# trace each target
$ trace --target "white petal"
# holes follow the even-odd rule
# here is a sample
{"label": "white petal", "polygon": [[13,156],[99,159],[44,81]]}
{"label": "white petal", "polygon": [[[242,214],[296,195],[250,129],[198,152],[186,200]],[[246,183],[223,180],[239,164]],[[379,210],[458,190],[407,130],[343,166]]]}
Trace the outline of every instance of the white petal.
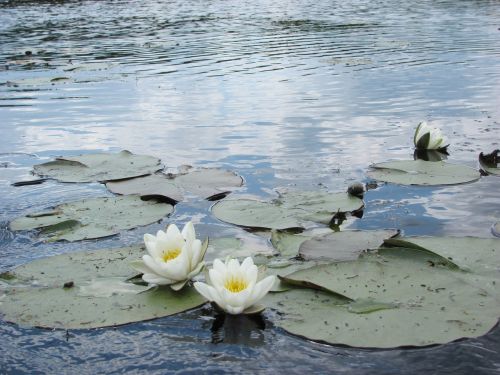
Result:
{"label": "white petal", "polygon": [[184,239],[185,239],[187,243],[192,244],[193,242],[196,238],[194,226],[190,220],[188,223],[186,223],[182,231],[182,235]]}
{"label": "white petal", "polygon": [[244,309],[240,306],[235,307],[233,306],[228,305],[223,309],[228,313],[233,315],[237,315],[242,313]]}
{"label": "white petal", "polygon": [[191,272],[187,275],[187,279],[192,279],[192,278],[200,273],[204,266],[204,262],[200,262],[197,267],[196,267],[190,271]]}
{"label": "white petal", "polygon": [[154,260],[151,256],[147,255],[143,255],[142,259],[145,265],[150,268],[152,272],[157,274],[161,276],[166,276],[168,279],[168,277],[165,273],[165,272],[159,263]]}
{"label": "white petal", "polygon": [[229,290],[225,289],[223,289],[222,294],[222,296],[221,296],[223,300],[225,305],[229,305],[235,307],[240,307],[245,308],[246,303],[250,297],[251,295],[251,289],[247,288],[237,293],[230,292]]}
{"label": "white petal", "polygon": [[178,228],[175,224],[171,224],[169,225],[168,225],[166,233],[167,237],[172,237],[172,238],[181,236],[180,237],[184,238]]}
{"label": "white petal", "polygon": [[254,265],[253,259],[250,257],[246,257],[248,258],[245,258],[240,267],[242,272],[246,272],[248,268]]}
{"label": "white petal", "polygon": [[210,301],[213,301],[212,292],[209,290],[214,288],[212,287],[207,284],[200,282],[195,282],[193,285],[194,287],[197,291],[200,294],[206,299]]}
{"label": "white petal", "polygon": [[219,288],[223,288],[224,282],[224,274],[222,274],[217,270],[214,268],[210,270],[209,271],[209,275],[211,284],[215,287]]}
{"label": "white petal", "polygon": [[186,279],[188,274],[190,273],[190,268],[189,259],[186,252],[182,251],[176,258],[167,262],[162,264],[163,274],[173,280],[181,281]]}
{"label": "white petal", "polygon": [[245,273],[245,277],[246,281],[250,284],[254,284],[257,282],[258,274],[258,267],[252,264],[247,270]]}
{"label": "white petal", "polygon": [[227,269],[225,264],[219,259],[215,259],[213,262],[213,269],[217,270],[219,273],[224,274],[225,274]]}
{"label": "white petal", "polygon": [[203,297],[212,302],[214,302],[222,308],[223,308],[222,305],[220,297],[216,290],[211,286],[201,282],[195,282],[193,285],[195,288]]}
{"label": "white petal", "polygon": [[158,256],[156,250],[156,244],[157,240],[155,236],[152,235],[147,233],[147,234],[144,235],[144,241],[146,248],[146,249],[151,256],[154,257]]}
{"label": "white petal", "polygon": [[194,240],[191,246],[191,269],[193,269],[203,260],[201,256],[202,244],[200,240],[196,239],[197,240]]}
{"label": "white petal", "polygon": [[230,259],[227,263],[227,271],[232,275],[238,275],[240,272],[240,265],[237,259]]}
{"label": "white petal", "polygon": [[252,292],[251,299],[250,297],[251,303],[246,306],[245,307],[245,308],[249,307],[254,304],[260,300],[269,292],[273,285],[276,277],[272,275],[268,276],[256,284]]}

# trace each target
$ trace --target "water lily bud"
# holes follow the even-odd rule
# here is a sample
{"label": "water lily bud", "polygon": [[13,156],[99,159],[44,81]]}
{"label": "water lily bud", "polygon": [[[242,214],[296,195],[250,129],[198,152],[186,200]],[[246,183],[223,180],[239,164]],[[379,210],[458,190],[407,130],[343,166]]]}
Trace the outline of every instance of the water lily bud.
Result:
{"label": "water lily bud", "polygon": [[444,145],[445,141],[444,137],[442,135],[440,130],[436,128],[431,128],[425,121],[420,123],[417,127],[415,131],[414,138],[414,144],[417,149],[431,150],[442,149],[446,148],[448,145]]}
{"label": "water lily bud", "polygon": [[235,259],[227,259],[225,263],[218,259],[214,260],[213,267],[209,272],[207,281],[210,285],[200,282],[195,282],[194,286],[197,291],[208,300],[217,304],[221,309],[230,314],[240,314],[250,310],[257,311],[250,308],[267,294],[274,284],[275,276],[268,276],[258,282],[258,269],[251,257],[247,257],[241,264]]}
{"label": "water lily bud", "polygon": [[131,263],[131,266],[138,271],[143,273],[142,279],[150,284],[163,285],[169,285],[175,290],[181,289],[185,284],[189,280],[200,272],[204,265],[203,259],[208,246],[208,240],[202,244],[200,240],[196,239],[194,227],[192,223],[188,221],[181,233],[175,224],[169,225],[166,232],[158,231],[156,236],[149,234],[144,234],[144,240],[148,254],[144,255],[141,261]]}
{"label": "water lily bud", "polygon": [[364,192],[365,191],[364,186],[362,183],[357,182],[350,185],[347,190],[348,194],[361,198],[363,198]]}

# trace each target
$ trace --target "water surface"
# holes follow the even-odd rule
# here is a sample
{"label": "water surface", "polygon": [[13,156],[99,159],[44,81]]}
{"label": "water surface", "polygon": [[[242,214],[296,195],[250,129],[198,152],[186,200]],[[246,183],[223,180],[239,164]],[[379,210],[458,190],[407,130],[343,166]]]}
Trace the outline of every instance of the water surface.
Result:
{"label": "water surface", "polygon": [[[144,1],[0,1],[0,260],[0,272],[40,257],[85,249],[106,248],[138,243],[143,233],[156,231],[170,221],[182,224],[193,217],[202,235],[245,235],[242,230],[217,221],[209,213],[210,203],[193,199],[177,205],[175,213],[163,222],[97,241],[48,244],[37,242],[34,233],[11,233],[7,222],[20,215],[81,197],[109,195],[101,184],[63,184],[54,182],[15,188],[11,182],[31,179],[31,166],[58,156],[86,152],[127,150],[159,156],[169,169],[184,164],[232,169],[246,178],[242,193],[272,198],[275,188],[324,189],[343,192],[352,181],[369,182],[365,174],[371,162],[413,158],[412,137],[415,125],[424,119],[441,128],[451,142],[449,161],[477,167],[477,154],[500,148],[500,4],[496,1],[404,1],[384,0],[320,1]],[[74,331],[48,331],[0,323],[2,373],[66,373],[203,372],[302,372],[362,374],[477,373],[491,374],[500,372],[500,332],[497,328],[482,338],[422,349],[362,350],[324,345],[294,337],[273,326],[274,312],[268,311],[259,319],[221,319],[207,307],[172,317],[110,329]],[[364,218],[348,220],[341,228],[398,228],[408,235],[471,235],[491,238],[490,226],[500,218],[498,177],[484,177],[475,183],[450,187],[405,187],[381,184],[366,194]]]}

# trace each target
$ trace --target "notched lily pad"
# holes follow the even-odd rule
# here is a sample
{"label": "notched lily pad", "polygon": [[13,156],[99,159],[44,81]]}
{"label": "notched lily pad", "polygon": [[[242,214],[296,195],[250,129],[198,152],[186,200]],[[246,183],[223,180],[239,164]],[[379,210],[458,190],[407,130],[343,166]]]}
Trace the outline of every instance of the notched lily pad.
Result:
{"label": "notched lily pad", "polygon": [[72,157],[61,157],[49,162],[34,166],[34,172],[43,177],[48,177],[56,179],[62,182],[98,182],[123,179],[147,175],[162,169],[160,159],[151,156],[143,155],[135,155],[128,151],[122,151],[116,154],[108,153],[85,154]]}
{"label": "notched lily pad", "polygon": [[191,171],[189,173],[181,174],[175,177],[176,184],[186,191],[190,193],[208,200],[215,200],[223,198],[233,190],[242,186],[244,181],[242,177],[235,173],[230,171],[212,168],[204,168]]}
{"label": "notched lily pad", "polygon": [[129,229],[139,226],[147,225],[162,219],[173,212],[173,206],[169,204],[152,200],[144,201],[138,196],[131,195],[121,197],[91,198],[59,205],[52,210],[29,214],[14,220],[10,223],[10,229],[14,231],[23,230],[41,229],[40,234],[45,238],[52,241],[59,240],[73,241],[98,238],[116,234],[123,230]]}
{"label": "notched lily pad", "polygon": [[[113,326],[171,315],[197,307],[207,302],[191,287],[186,287],[176,293],[168,287],[160,287],[149,290],[146,286],[134,285],[125,281],[136,273],[129,265],[130,261],[141,256],[145,251],[139,247],[132,247],[65,254],[36,260],[10,271],[9,286],[4,288],[5,296],[0,307],[0,313],[6,321],[22,325],[49,328],[58,328],[71,329]],[[70,288],[64,286],[69,280],[75,285]]]}
{"label": "notched lily pad", "polygon": [[401,237],[388,239],[384,241],[385,245],[392,246],[403,247],[432,253],[442,257],[443,261],[452,263],[463,270],[476,272],[482,274],[496,274],[500,269],[500,240],[495,239],[467,237]]}
{"label": "notched lily pad", "polygon": [[[423,346],[444,343],[467,337],[476,337],[486,334],[497,324],[500,303],[494,294],[479,285],[474,274],[446,268],[436,268],[427,263],[424,258],[407,256],[410,249],[404,249],[399,257],[394,253],[387,258],[378,254],[365,255],[358,260],[320,265],[292,273],[282,279],[311,289],[292,290],[269,294],[264,302],[282,313],[281,319],[274,323],[292,333],[313,340],[356,347],[390,348],[404,346]],[[354,302],[346,302],[341,296],[349,298]]]}
{"label": "notched lily pad", "polygon": [[348,231],[333,232],[325,235],[314,237],[303,242],[299,248],[299,255],[305,260],[321,259],[335,261],[345,261],[357,259],[360,254],[368,250],[376,249],[383,244],[384,240],[398,235],[400,231],[394,230],[381,230],[371,231],[352,230]]}
{"label": "notched lily pad", "polygon": [[109,190],[114,193],[123,195],[130,194],[138,194],[142,196],[162,196],[166,198],[177,202],[183,200],[185,194],[192,194],[208,200],[217,200],[223,198],[233,190],[243,185],[243,181],[242,177],[233,172],[212,168],[204,168],[206,169],[188,170],[176,175],[158,174],[119,181],[108,182],[106,185]]}
{"label": "notched lily pad", "polygon": [[363,201],[346,193],[331,193],[320,191],[322,192],[293,192],[285,193],[273,201],[262,201],[251,199],[230,199],[219,202],[212,207],[212,212],[219,220],[244,227],[274,229],[286,229],[303,227],[304,222],[311,221],[328,224],[337,212],[351,212],[363,208]]}
{"label": "notched lily pad", "polygon": [[451,185],[465,183],[474,181],[480,178],[480,173],[472,168],[467,166],[447,163],[442,161],[434,162],[419,160],[400,160],[374,164],[370,167],[374,168],[366,174],[374,179],[391,183],[406,185]]}
{"label": "notched lily pad", "polygon": [[172,178],[170,178],[164,174],[155,174],[147,176],[118,181],[110,181],[106,183],[106,187],[113,193],[121,195],[126,195],[137,194],[143,196],[156,196],[163,197],[172,201],[172,203],[178,202],[183,200],[183,191],[174,182]]}

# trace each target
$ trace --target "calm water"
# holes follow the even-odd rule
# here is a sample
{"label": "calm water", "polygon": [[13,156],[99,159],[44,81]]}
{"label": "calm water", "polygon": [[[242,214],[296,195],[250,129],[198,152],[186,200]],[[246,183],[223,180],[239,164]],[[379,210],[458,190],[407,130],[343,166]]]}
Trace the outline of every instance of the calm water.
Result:
{"label": "calm water", "polygon": [[[138,243],[145,232],[155,231],[169,222],[183,223],[192,217],[202,235],[250,235],[215,220],[209,212],[210,203],[193,199],[177,205],[175,215],[161,223],[98,241],[46,244],[37,242],[33,233],[10,233],[7,222],[21,214],[82,197],[109,195],[101,184],[46,184],[14,188],[9,183],[30,179],[31,166],[57,156],[86,152],[127,150],[159,156],[170,169],[183,164],[228,168],[239,172],[247,181],[242,193],[270,197],[279,186],[342,191],[353,181],[368,182],[365,173],[372,162],[411,158],[413,128],[424,118],[442,129],[451,143],[449,160],[477,167],[477,155],[500,147],[500,1],[309,1],[232,0],[224,1],[0,1],[0,272],[40,257],[85,249],[105,248]],[[430,348],[382,351],[328,346],[300,339],[273,327],[274,312],[268,310],[261,319],[216,319],[211,310],[202,308],[176,316],[112,329],[67,332],[24,328],[0,322],[0,373],[86,373],[246,372],[381,374],[418,374],[422,373],[489,374],[500,373],[500,328],[484,337]],[[342,228],[399,228],[409,235],[468,235],[491,237],[490,226],[500,219],[499,177],[484,177],[478,182],[459,186],[429,188],[382,185],[367,193],[363,219],[350,219]]]}

